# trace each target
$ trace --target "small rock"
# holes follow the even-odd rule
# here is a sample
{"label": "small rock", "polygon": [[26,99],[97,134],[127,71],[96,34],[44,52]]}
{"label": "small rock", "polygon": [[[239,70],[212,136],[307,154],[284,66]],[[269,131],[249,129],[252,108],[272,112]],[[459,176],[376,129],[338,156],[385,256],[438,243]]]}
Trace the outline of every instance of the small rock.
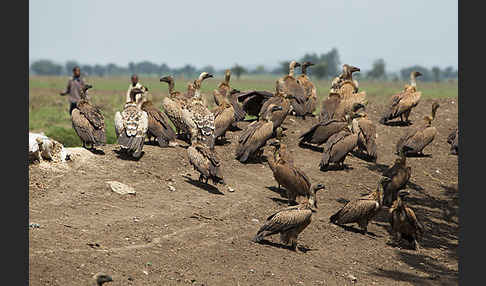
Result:
{"label": "small rock", "polygon": [[254,269],[250,269],[249,272],[251,273],[255,273],[255,270]]}
{"label": "small rock", "polygon": [[148,275],[148,272],[144,270],[143,273],[146,275]]}
{"label": "small rock", "polygon": [[133,217],[134,222],[138,222],[139,220],[139,218],[137,217]]}
{"label": "small rock", "polygon": [[356,282],[357,280],[357,278],[351,274],[349,274],[345,277],[351,280],[352,282]]}
{"label": "small rock", "polygon": [[236,191],[232,188],[228,186],[228,190],[229,192],[233,192]]}
{"label": "small rock", "polygon": [[259,220],[257,219],[252,219],[252,222],[259,223]]}
{"label": "small rock", "polygon": [[176,191],[176,188],[174,186],[170,185],[168,185],[168,188],[170,192],[172,192]]}
{"label": "small rock", "polygon": [[441,172],[437,169],[435,172],[439,174]]}
{"label": "small rock", "polygon": [[132,194],[135,195],[136,193],[134,190],[134,188],[119,182],[115,181],[108,181],[105,183],[109,184],[110,188],[115,192],[122,195],[128,194]]}

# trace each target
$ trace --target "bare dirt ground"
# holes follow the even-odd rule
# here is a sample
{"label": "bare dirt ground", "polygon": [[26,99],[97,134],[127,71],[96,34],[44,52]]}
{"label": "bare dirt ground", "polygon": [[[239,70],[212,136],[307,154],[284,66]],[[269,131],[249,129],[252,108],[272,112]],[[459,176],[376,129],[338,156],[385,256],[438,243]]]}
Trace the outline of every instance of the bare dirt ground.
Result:
{"label": "bare dirt ground", "polygon": [[[378,160],[376,165],[348,155],[345,162],[351,169],[323,172],[319,170],[320,152],[298,147],[298,136],[318,118],[303,120],[290,116],[285,120],[286,140],[296,163],[314,181],[322,181],[328,188],[318,193],[318,211],[313,215],[312,222],[300,235],[298,244],[309,248],[306,252],[298,250],[294,252],[281,247],[278,236],[268,238],[273,244],[261,245],[250,241],[267,216],[286,205],[285,196],[278,193],[272,173],[266,162],[243,165],[233,158],[235,143],[215,147],[218,153],[224,160],[225,181],[236,191],[230,192],[220,186],[221,191],[196,182],[198,175],[189,164],[183,147],[163,149],[149,145],[144,146],[145,155],[138,161],[118,159],[116,144],[102,147],[105,154],[100,155],[77,149],[74,161],[49,168],[38,164],[29,166],[29,196],[30,222],[40,224],[40,228],[29,228],[30,285],[95,285],[91,277],[98,272],[110,273],[114,280],[110,285],[387,285],[458,285],[458,156],[449,155],[449,146],[446,142],[447,135],[457,124],[458,112],[457,99],[439,99],[441,106],[433,123],[440,133],[423,152],[431,157],[410,158],[406,161],[412,168],[411,182],[407,187],[411,194],[408,201],[427,230],[418,251],[388,245],[389,237],[386,207],[367,228],[372,234],[365,235],[330,224],[328,218],[348,200],[356,198],[374,188],[383,170],[395,161],[394,146],[407,127],[377,125]],[[115,180],[131,186],[137,191],[136,195],[120,195],[111,191],[106,182]],[[433,100],[423,100],[410,116],[413,123],[429,113]],[[370,100],[367,110],[371,119],[376,123],[384,107]],[[238,132],[228,132],[227,136],[233,142]],[[169,191],[169,185],[175,186],[176,191]],[[249,123],[243,122],[238,125],[242,127]]]}

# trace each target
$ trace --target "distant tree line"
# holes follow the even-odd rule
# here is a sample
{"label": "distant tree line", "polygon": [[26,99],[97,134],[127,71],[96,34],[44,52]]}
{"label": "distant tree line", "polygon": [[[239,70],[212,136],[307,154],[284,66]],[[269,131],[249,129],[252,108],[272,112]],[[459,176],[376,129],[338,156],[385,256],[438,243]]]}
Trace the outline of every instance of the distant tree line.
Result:
{"label": "distant tree line", "polygon": [[[166,63],[158,64],[148,61],[142,61],[137,63],[131,62],[126,66],[119,66],[113,63],[109,63],[105,65],[98,64],[92,65],[80,64],[75,61],[68,61],[63,65],[58,64],[48,60],[39,60],[34,62],[30,66],[30,73],[38,75],[71,75],[73,66],[80,66],[83,74],[91,76],[121,76],[133,74],[158,76],[169,74],[176,76],[193,77],[198,75],[203,71],[211,73],[222,74],[225,70],[215,70],[215,68],[209,65],[199,69],[189,64],[183,66],[178,68],[171,68]],[[367,71],[361,71],[357,76],[364,79],[381,80],[408,80],[412,69],[422,73],[421,81],[439,81],[458,78],[458,71],[451,66],[443,69],[435,66],[430,69],[417,65],[403,68],[397,73],[387,73],[384,59],[378,59],[374,61],[371,69]],[[314,66],[308,69],[308,74],[320,79],[327,79],[332,78],[340,74],[342,69],[338,51],[335,47],[328,52],[319,54],[315,53],[306,53],[301,59],[295,59],[302,63],[306,61],[314,62]],[[264,66],[260,65],[253,69],[247,69],[239,64],[235,64],[230,68],[237,79],[244,74],[258,75],[269,74],[275,75],[288,73],[289,61],[282,61],[278,67],[272,70],[266,70]]]}

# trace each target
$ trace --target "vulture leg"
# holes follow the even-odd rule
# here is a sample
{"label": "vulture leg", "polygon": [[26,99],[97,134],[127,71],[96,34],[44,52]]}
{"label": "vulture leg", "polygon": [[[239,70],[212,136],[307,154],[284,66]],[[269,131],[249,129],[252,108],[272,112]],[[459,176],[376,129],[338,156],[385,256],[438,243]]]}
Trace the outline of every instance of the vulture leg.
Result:
{"label": "vulture leg", "polygon": [[206,177],[205,180],[205,184],[208,184],[208,181],[209,177]]}
{"label": "vulture leg", "polygon": [[360,227],[362,229],[362,233],[364,236],[367,232],[367,227],[368,223],[366,219],[363,219],[358,223]]}
{"label": "vulture leg", "polygon": [[200,174],[198,181],[201,182],[203,181],[203,176],[204,175]]}

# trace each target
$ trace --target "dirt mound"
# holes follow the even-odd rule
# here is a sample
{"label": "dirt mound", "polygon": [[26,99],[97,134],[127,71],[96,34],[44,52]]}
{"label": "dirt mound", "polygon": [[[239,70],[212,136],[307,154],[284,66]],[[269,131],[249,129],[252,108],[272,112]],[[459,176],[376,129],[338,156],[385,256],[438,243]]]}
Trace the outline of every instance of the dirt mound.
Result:
{"label": "dirt mound", "polygon": [[[316,122],[317,118],[301,119],[289,117],[283,125],[287,128],[285,140],[297,166],[307,174],[312,182],[322,181],[328,188],[318,194],[318,210],[308,228],[300,235],[298,245],[306,247],[294,252],[282,248],[278,236],[271,237],[267,245],[255,244],[250,241],[265,219],[273,212],[286,206],[287,200],[280,191],[266,162],[243,164],[234,159],[235,139],[239,132],[227,132],[229,143],[215,148],[223,160],[224,180],[236,191],[230,192],[197,182],[198,174],[189,164],[186,155],[185,143],[181,142],[179,147],[162,149],[157,146],[146,145],[141,159],[137,161],[120,158],[117,145],[105,145],[97,155],[81,148],[68,148],[73,157],[65,172],[54,172],[35,165],[29,167],[29,196],[30,222],[41,225],[29,231],[30,285],[86,285],[86,280],[99,271],[113,276],[113,285],[345,285],[458,285],[458,191],[457,187],[458,169],[457,156],[449,155],[448,134],[457,124],[457,99],[439,100],[441,106],[433,123],[440,133],[424,151],[427,156],[406,160],[412,168],[411,181],[407,187],[411,194],[407,201],[427,229],[419,251],[389,246],[388,219],[386,209],[367,227],[371,234],[363,235],[351,228],[342,228],[329,223],[329,217],[346,202],[375,187],[382,171],[395,160],[395,144],[407,127],[377,125],[378,161],[374,164],[349,155],[346,159],[347,171],[319,171],[320,148],[309,149],[298,147],[298,136]],[[134,188],[136,195],[121,195],[109,190],[106,181],[116,181]],[[432,100],[422,100],[410,117],[414,124],[430,111]],[[377,123],[385,107],[371,102],[367,109],[370,119]],[[242,129],[248,123],[238,123]]]}

